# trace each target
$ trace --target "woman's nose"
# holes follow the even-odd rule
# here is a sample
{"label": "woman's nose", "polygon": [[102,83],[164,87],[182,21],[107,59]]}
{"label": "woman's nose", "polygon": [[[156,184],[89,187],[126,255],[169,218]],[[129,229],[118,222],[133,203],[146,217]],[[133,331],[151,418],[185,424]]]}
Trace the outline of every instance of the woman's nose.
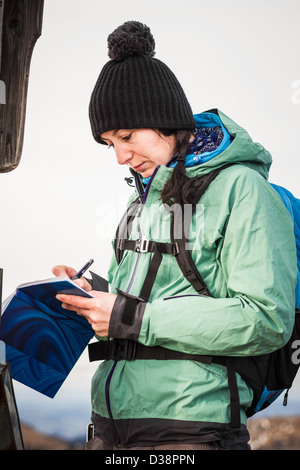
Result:
{"label": "woman's nose", "polygon": [[115,147],[115,151],[118,163],[121,165],[128,164],[132,157],[132,152],[124,147],[120,146],[116,146],[118,147]]}

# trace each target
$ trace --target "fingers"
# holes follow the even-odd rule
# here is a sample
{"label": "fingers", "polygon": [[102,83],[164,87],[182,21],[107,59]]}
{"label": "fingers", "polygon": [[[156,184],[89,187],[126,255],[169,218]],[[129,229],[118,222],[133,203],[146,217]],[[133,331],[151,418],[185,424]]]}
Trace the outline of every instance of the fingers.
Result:
{"label": "fingers", "polygon": [[115,294],[102,292],[96,297],[88,298],[65,294],[58,294],[56,297],[62,304],[65,309],[70,310],[80,315],[85,317],[90,324],[92,329],[100,336],[107,336],[109,331],[109,324],[113,305],[117,296]]}
{"label": "fingers", "polygon": [[52,273],[56,276],[66,275],[67,273],[67,267],[65,266],[59,265],[52,267]]}
{"label": "fingers", "polygon": [[92,287],[90,283],[86,278],[82,277],[74,281],[75,283],[86,291],[88,292],[92,290]]}
{"label": "fingers", "polygon": [[[56,277],[61,276],[66,276],[70,278],[71,280],[77,273],[77,272],[74,268],[64,265],[57,265],[52,268],[52,272]],[[91,291],[91,284],[86,278],[82,277],[73,281],[82,288],[87,291]]]}
{"label": "fingers", "polygon": [[63,294],[59,294],[55,297],[62,302],[62,308],[74,312],[79,315],[81,316],[88,317],[91,311],[90,308],[91,310],[92,304],[91,306],[89,302],[85,302],[91,300],[81,297]]}
{"label": "fingers", "polygon": [[57,265],[52,268],[52,273],[56,276],[60,276],[64,275],[70,278],[71,278],[76,275],[76,271],[74,268],[66,266],[67,265]]}
{"label": "fingers", "polygon": [[75,307],[72,305],[64,303],[62,303],[61,306],[66,310],[68,310],[74,313],[75,313],[80,316],[84,316],[87,317],[88,315],[89,310],[85,309],[80,309],[82,308]]}
{"label": "fingers", "polygon": [[73,307],[85,309],[89,309],[92,307],[91,302],[94,299],[89,299],[79,296],[63,294],[59,294],[55,297],[64,304],[65,304],[69,305]]}

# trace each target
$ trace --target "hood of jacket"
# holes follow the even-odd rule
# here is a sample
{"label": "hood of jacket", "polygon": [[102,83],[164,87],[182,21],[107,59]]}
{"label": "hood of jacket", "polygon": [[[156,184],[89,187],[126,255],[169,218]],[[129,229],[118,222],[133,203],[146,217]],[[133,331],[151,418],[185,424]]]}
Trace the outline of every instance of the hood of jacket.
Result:
{"label": "hood of jacket", "polygon": [[[188,155],[186,159],[186,167],[187,175],[191,178],[204,175],[228,163],[239,163],[257,171],[266,179],[268,179],[269,172],[272,161],[271,155],[261,144],[254,142],[246,130],[232,120],[218,109],[212,109],[212,110],[194,115],[197,128],[221,126],[224,136],[223,141],[215,151],[211,152],[207,152],[199,158],[193,159],[193,154]],[[160,180],[161,189],[166,182],[170,177],[176,163],[169,166],[161,166],[156,168],[155,175],[156,186]],[[151,178],[143,182],[148,183]]]}

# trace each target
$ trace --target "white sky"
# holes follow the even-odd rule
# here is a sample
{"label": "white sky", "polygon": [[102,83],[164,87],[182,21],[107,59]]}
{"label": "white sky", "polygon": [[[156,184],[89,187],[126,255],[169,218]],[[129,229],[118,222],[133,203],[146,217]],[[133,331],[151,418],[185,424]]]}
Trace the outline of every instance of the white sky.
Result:
{"label": "white sky", "polygon": [[[19,167],[11,173],[0,174],[1,230],[0,265],[4,269],[4,299],[21,283],[51,277],[51,266],[60,263],[80,268],[91,256],[96,260],[92,269],[105,277],[111,254],[111,241],[118,221],[131,190],[124,181],[128,169],[117,166],[113,153],[95,142],[92,137],[87,112],[91,92],[102,67],[107,61],[107,35],[126,20],[137,20],[149,25],[156,41],[156,57],[167,63],[181,82],[195,113],[216,107],[247,129],[254,140],[263,144],[272,153],[274,162],[269,180],[290,189],[299,199],[300,115],[299,23],[300,5],[298,0],[160,0],[143,1],[133,0],[108,2],[99,0],[45,0],[43,31],[35,47],[31,64],[23,154]],[[82,401],[89,402],[89,380],[95,365],[89,365],[84,355],[59,394],[51,403],[31,390],[15,387],[21,410],[25,402],[40,403],[41,417],[44,407],[63,409],[71,393],[74,399],[66,405],[75,409]]]}

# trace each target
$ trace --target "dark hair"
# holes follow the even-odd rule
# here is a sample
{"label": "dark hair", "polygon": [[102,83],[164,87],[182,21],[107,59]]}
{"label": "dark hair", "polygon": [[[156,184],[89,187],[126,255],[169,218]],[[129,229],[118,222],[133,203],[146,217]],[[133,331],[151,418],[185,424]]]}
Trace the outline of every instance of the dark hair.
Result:
{"label": "dark hair", "polygon": [[172,175],[165,185],[161,193],[162,203],[170,205],[174,203],[185,204],[194,204],[195,184],[196,178],[189,178],[186,173],[185,163],[185,159],[188,153],[190,139],[191,137],[191,130],[182,129],[180,130],[160,130],[159,132],[165,136],[169,136],[174,135],[176,139],[176,144],[175,151],[177,163],[173,170]]}

